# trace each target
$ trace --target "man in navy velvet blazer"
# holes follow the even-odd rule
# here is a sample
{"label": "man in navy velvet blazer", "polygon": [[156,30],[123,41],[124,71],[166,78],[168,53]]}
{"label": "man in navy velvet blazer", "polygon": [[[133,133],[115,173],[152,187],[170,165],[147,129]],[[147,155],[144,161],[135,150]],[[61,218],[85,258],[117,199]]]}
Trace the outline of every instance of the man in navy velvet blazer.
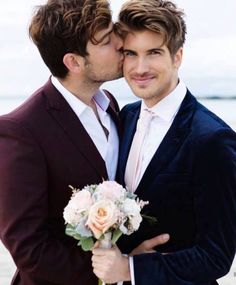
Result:
{"label": "man in navy velvet blazer", "polygon": [[[171,1],[151,0],[134,0],[128,2],[122,7],[119,18],[119,27],[124,40],[124,76],[136,96],[140,97],[142,101],[127,105],[121,112],[123,127],[118,170],[118,179],[136,193],[140,199],[149,200],[149,205],[144,208],[145,214],[156,217],[158,223],[151,225],[144,219],[138,231],[130,236],[123,236],[118,243],[120,251],[116,246],[109,250],[93,249],[93,265],[95,274],[108,283],[131,280],[134,285],[209,285],[217,284],[216,280],[229,271],[235,254],[236,244],[236,135],[231,128],[197,101],[179,78],[178,71],[181,64],[186,28],[182,12]],[[135,139],[145,112],[149,112],[153,116],[146,130],[144,140],[140,146],[140,169],[133,183],[129,184],[129,175],[132,170],[130,151],[135,146]],[[154,248],[154,252],[125,257],[121,253],[130,253],[140,242],[163,232],[170,233],[170,242],[158,248]],[[118,268],[115,272],[112,268]]]}

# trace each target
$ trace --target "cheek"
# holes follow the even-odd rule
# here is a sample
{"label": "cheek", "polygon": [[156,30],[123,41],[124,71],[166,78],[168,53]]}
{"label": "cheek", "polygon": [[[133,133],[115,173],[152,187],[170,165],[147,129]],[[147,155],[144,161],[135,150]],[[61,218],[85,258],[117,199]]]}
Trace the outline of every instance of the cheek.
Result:
{"label": "cheek", "polygon": [[126,59],[124,59],[123,68],[124,75],[128,73],[133,67],[131,67],[136,65],[132,64],[130,60]]}

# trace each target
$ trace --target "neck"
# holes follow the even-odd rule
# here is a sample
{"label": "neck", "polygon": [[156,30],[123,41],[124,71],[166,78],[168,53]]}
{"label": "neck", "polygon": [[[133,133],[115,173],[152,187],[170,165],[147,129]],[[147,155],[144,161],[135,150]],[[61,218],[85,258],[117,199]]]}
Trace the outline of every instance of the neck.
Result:
{"label": "neck", "polygon": [[59,79],[61,83],[64,87],[81,101],[87,105],[89,106],[93,106],[93,104],[94,104],[92,99],[99,89],[99,88],[101,85],[101,83],[95,83],[89,82],[89,83],[78,80],[78,78],[74,79],[70,77],[68,77],[64,79],[63,80]]}
{"label": "neck", "polygon": [[172,82],[172,83],[169,87],[168,89],[164,90],[165,91],[161,94],[158,94],[158,96],[154,96],[149,99],[144,99],[144,101],[145,105],[149,108],[151,108],[155,106],[157,104],[163,99],[169,95],[170,95],[170,94],[177,86],[179,82],[179,80],[177,76]]}

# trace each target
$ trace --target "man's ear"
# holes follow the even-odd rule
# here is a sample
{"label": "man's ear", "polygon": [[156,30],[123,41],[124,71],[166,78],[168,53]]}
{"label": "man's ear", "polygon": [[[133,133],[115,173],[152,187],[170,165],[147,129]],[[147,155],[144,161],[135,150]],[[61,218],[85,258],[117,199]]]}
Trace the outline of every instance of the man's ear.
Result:
{"label": "man's ear", "polygon": [[63,58],[63,62],[69,71],[76,73],[80,72],[82,63],[82,57],[73,53],[66,53]]}
{"label": "man's ear", "polygon": [[175,67],[178,68],[179,68],[182,62],[183,54],[183,49],[181,46],[177,51],[175,55],[174,54],[173,62]]}

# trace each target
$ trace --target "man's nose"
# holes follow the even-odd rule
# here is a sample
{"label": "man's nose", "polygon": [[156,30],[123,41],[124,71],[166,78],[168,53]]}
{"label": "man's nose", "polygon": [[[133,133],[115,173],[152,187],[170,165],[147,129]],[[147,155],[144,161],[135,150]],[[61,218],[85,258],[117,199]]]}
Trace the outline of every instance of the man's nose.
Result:
{"label": "man's nose", "polygon": [[147,72],[148,72],[148,68],[147,61],[144,59],[146,58],[140,57],[137,59],[135,71],[139,74],[143,74]]}

